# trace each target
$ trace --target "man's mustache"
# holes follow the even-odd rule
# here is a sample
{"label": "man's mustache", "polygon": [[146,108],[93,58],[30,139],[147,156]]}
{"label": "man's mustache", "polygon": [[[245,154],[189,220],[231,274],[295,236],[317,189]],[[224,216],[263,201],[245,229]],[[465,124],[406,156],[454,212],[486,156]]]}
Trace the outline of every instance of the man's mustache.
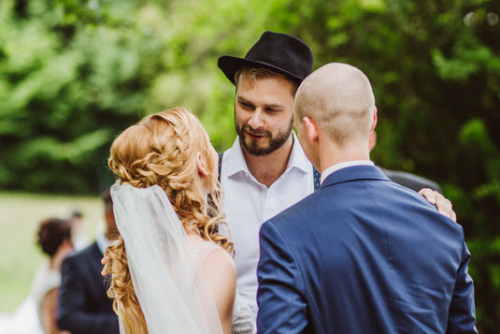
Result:
{"label": "man's mustache", "polygon": [[271,136],[271,132],[266,130],[256,130],[252,129],[249,125],[244,125],[243,128],[243,130],[253,135],[258,136]]}

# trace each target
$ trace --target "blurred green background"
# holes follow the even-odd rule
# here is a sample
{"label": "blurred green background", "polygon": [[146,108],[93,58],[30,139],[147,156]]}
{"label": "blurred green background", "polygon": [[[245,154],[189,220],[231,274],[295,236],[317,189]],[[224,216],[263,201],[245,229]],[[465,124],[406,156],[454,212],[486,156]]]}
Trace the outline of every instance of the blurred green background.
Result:
{"label": "blurred green background", "polygon": [[[69,214],[69,207],[82,205],[88,222],[98,220],[102,210],[95,196],[113,181],[105,163],[110,143],[117,134],[144,115],[179,105],[185,106],[199,116],[219,151],[228,148],[234,140],[233,109],[234,88],[217,68],[217,58],[224,54],[243,56],[265,30],[288,33],[303,39],[315,54],[315,68],[332,61],[350,63],[362,69],[372,81],[379,111],[378,144],[371,157],[381,166],[416,173],[439,182],[446,196],[453,202],[472,254],[470,272],[475,281],[478,321],[483,333],[495,333],[500,327],[500,222],[497,216],[500,206],[500,1],[470,0],[307,0],[227,0],[1,0],[0,5],[0,200],[0,284],[0,311],[13,311],[28,292],[32,273],[40,260],[33,245],[35,227],[41,218]],[[59,205],[69,199],[73,200],[63,210]]]}

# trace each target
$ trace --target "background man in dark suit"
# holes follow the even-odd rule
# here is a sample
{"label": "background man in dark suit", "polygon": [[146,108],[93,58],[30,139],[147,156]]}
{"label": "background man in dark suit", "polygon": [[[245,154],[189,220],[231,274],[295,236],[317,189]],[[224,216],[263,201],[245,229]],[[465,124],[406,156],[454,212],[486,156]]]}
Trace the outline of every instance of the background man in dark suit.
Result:
{"label": "background man in dark suit", "polygon": [[322,175],[320,188],[316,192],[264,224],[260,232],[261,255],[258,267],[259,293],[258,333],[296,333],[300,332],[337,333],[476,333],[472,281],[466,270],[470,255],[465,244],[462,228],[451,220],[439,214],[435,207],[414,192],[391,181],[369,160],[368,139],[376,124],[375,100],[369,81],[361,71],[346,64],[329,64],[319,69],[304,80],[297,93],[295,103],[295,120],[299,140],[307,156]]}
{"label": "background man in dark suit", "polygon": [[98,236],[93,244],[79,252],[65,259],[62,265],[62,280],[59,297],[58,316],[57,322],[60,329],[68,330],[73,334],[96,333],[119,334],[118,318],[112,308],[112,300],[107,297],[107,290],[109,286],[106,278],[101,275],[102,266],[101,261],[106,248],[117,233],[113,212],[113,205],[109,190],[103,196],[105,207],[106,230],[104,235]]}

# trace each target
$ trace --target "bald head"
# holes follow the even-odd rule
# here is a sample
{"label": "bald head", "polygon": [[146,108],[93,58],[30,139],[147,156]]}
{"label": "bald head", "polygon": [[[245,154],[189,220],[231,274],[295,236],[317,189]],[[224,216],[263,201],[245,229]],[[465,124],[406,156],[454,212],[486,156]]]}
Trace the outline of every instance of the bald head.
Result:
{"label": "bald head", "polygon": [[373,112],[375,104],[375,100],[371,85],[365,74],[355,67],[346,64],[332,63],[324,66],[315,71],[303,81],[298,90],[295,100],[295,109],[297,121],[301,121],[306,116],[313,120],[321,131],[329,136],[332,141],[342,147],[352,142],[367,141],[373,121]]}

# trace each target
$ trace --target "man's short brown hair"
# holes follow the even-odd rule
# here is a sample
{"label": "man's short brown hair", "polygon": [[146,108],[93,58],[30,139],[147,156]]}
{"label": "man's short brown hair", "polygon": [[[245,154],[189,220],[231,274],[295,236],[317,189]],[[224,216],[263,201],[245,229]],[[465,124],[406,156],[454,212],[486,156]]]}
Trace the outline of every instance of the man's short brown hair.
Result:
{"label": "man's short brown hair", "polygon": [[236,87],[238,87],[239,81],[243,79],[248,81],[252,87],[254,82],[261,79],[282,78],[286,80],[291,82],[293,85],[292,97],[293,95],[295,97],[299,84],[285,75],[263,67],[258,68],[249,66],[243,66],[235,73],[234,78]]}

